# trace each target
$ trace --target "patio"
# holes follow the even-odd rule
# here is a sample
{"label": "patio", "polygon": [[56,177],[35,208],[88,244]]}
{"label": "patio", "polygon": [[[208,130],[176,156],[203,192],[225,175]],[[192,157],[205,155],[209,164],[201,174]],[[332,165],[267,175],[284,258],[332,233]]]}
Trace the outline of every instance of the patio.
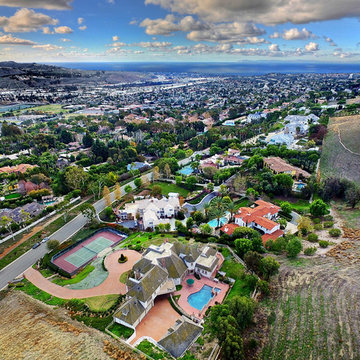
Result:
{"label": "patio", "polygon": [[[181,284],[183,288],[174,294],[175,296],[180,295],[177,303],[188,315],[193,316],[197,318],[202,319],[208,307],[215,305],[215,302],[222,303],[226,295],[229,288],[229,285],[209,279],[210,278],[203,277],[199,280],[194,277],[194,275],[187,275],[183,280]],[[191,306],[188,301],[188,297],[192,294],[198,292],[202,289],[204,285],[220,289],[215,296],[211,298],[209,302],[205,305],[201,311]],[[194,282],[193,285],[189,286],[187,281],[191,278]]]}

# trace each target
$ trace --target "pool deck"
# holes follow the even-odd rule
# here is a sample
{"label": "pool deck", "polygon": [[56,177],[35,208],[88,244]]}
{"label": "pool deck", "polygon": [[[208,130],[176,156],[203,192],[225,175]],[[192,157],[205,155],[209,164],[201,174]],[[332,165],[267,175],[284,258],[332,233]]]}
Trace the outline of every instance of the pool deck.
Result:
{"label": "pool deck", "polygon": [[[215,302],[222,303],[224,299],[229,288],[229,285],[209,279],[210,278],[202,277],[199,281],[192,275],[187,275],[183,280],[181,284],[182,288],[181,290],[176,292],[174,295],[180,295],[178,302],[178,304],[188,315],[197,317],[197,318],[201,319],[203,318],[208,307],[215,305]],[[219,288],[220,292],[215,295],[201,311],[191,306],[188,302],[188,297],[192,294],[198,292],[205,285],[215,288]],[[194,283],[191,287],[185,282],[189,279],[193,279]]]}

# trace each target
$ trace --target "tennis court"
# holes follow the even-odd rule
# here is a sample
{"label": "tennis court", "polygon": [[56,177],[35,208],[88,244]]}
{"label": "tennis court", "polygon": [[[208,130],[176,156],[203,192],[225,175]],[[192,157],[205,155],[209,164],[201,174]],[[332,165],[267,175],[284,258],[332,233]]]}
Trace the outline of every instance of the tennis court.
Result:
{"label": "tennis court", "polygon": [[63,251],[61,255],[57,257],[55,256],[52,260],[53,263],[70,274],[73,274],[79,269],[93,260],[102,251],[107,248],[112,247],[127,237],[125,235],[108,230],[103,230],[96,233],[90,237],[82,241],[76,246],[71,248],[67,251]]}

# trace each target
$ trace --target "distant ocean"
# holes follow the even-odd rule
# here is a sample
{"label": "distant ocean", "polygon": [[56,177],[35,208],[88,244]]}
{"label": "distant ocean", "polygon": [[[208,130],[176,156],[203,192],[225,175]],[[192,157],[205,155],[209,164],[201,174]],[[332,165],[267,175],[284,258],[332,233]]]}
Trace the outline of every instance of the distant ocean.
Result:
{"label": "distant ocean", "polygon": [[52,63],[50,64],[69,68],[85,70],[124,71],[146,72],[167,73],[189,73],[229,75],[240,75],[245,76],[258,75],[272,73],[360,73],[360,63],[301,63],[261,62],[225,63],[175,62],[140,62],[112,63],[108,62],[92,63],[67,63]]}

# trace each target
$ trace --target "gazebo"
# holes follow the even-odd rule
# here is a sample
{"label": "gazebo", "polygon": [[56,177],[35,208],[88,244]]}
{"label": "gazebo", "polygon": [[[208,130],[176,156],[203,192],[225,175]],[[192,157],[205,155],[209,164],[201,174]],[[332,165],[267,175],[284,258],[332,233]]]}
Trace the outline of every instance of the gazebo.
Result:
{"label": "gazebo", "polygon": [[195,280],[190,278],[186,280],[186,282],[189,287],[193,286],[194,282],[194,281]]}

